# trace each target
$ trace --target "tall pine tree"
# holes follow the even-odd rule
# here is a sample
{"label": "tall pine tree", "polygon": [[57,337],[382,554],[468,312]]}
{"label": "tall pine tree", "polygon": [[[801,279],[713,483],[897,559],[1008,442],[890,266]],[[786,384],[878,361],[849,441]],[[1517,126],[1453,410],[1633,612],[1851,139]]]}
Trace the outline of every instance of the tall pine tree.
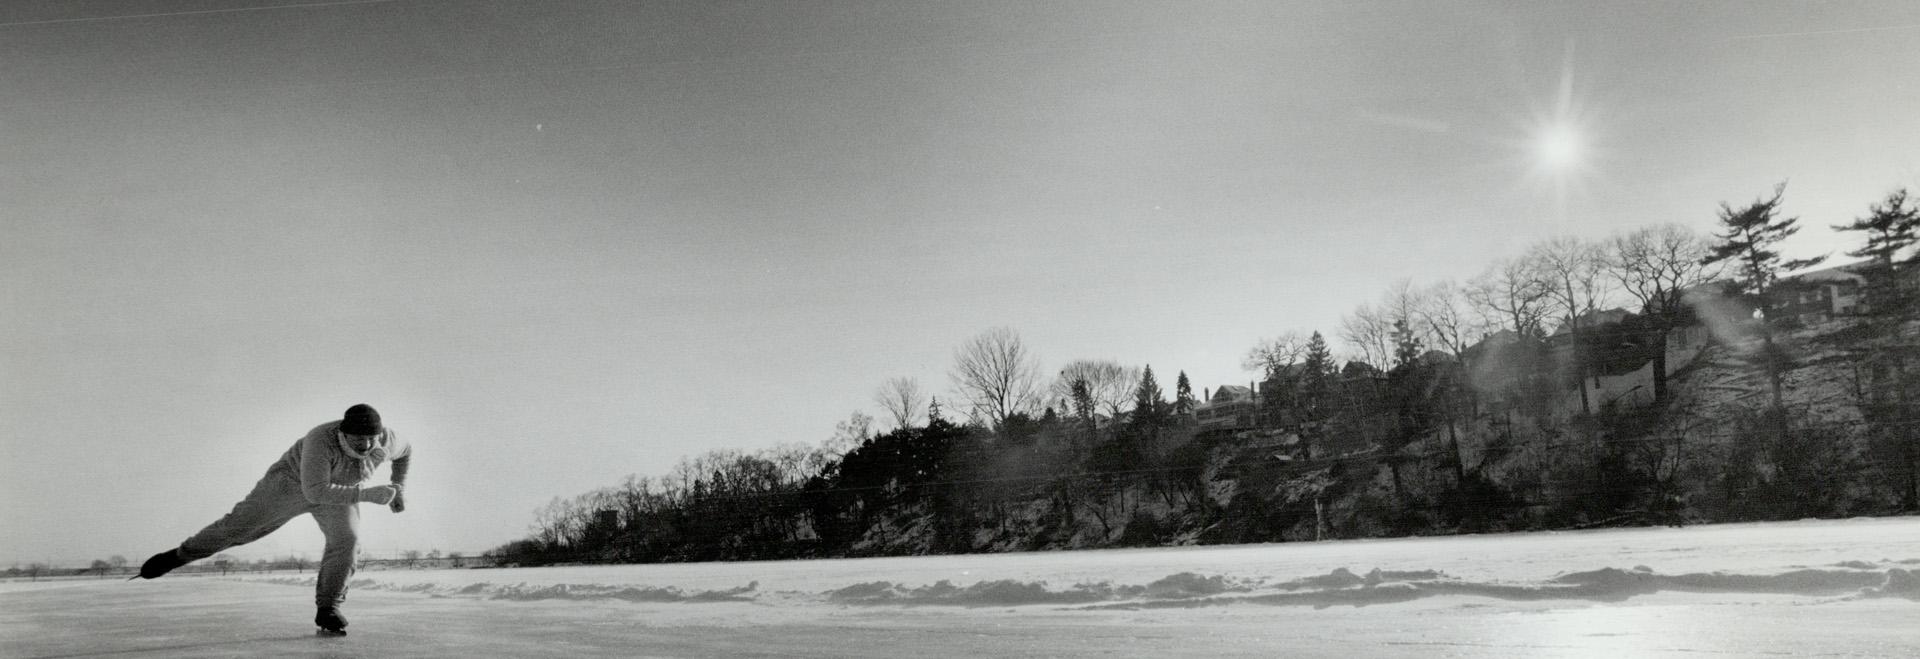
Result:
{"label": "tall pine tree", "polygon": [[1402,319],[1394,323],[1392,334],[1394,345],[1394,365],[1387,375],[1389,402],[1393,414],[1394,426],[1393,431],[1385,435],[1382,456],[1390,468],[1396,501],[1402,505],[1406,503],[1403,489],[1402,466],[1408,459],[1404,452],[1405,447],[1421,440],[1429,431],[1431,422],[1427,397],[1429,385],[1428,371],[1422,359],[1422,341]]}
{"label": "tall pine tree", "polygon": [[1073,411],[1076,416],[1082,423],[1088,442],[1091,443],[1097,430],[1096,418],[1097,404],[1092,394],[1091,387],[1087,379],[1083,378],[1075,378],[1070,385]]}
{"label": "tall pine tree", "polygon": [[1905,253],[1920,242],[1920,209],[1913,206],[1905,188],[1889,194],[1884,201],[1870,206],[1870,214],[1847,225],[1832,225],[1833,230],[1865,233],[1865,245],[1846,255],[1868,259],[1862,270],[1866,280],[1866,290],[1869,313],[1877,318],[1895,318],[1908,316],[1912,306],[1912,293],[1900,284],[1901,276],[1910,268],[1920,264],[1920,252]]}
{"label": "tall pine tree", "polygon": [[1723,202],[1718,216],[1723,232],[1714,235],[1721,241],[1702,262],[1709,265],[1728,260],[1735,264],[1739,276],[1734,281],[1737,292],[1755,297],[1762,304],[1773,302],[1769,298],[1782,273],[1814,266],[1824,261],[1825,256],[1802,259],[1785,260],[1777,249],[1780,242],[1798,232],[1797,217],[1779,218],[1779,211],[1785,187],[1784,182],[1776,187],[1772,197],[1758,200],[1738,210]]}
{"label": "tall pine tree", "polygon": [[1136,424],[1146,427],[1158,427],[1163,424],[1166,406],[1162,391],[1157,382],[1150,365],[1144,368],[1142,377],[1136,389],[1133,419]]}
{"label": "tall pine tree", "polygon": [[1396,370],[1415,365],[1423,351],[1423,343],[1419,336],[1414,332],[1406,320],[1396,320],[1393,324],[1391,335],[1394,346],[1394,352],[1392,369]]}
{"label": "tall pine tree", "polygon": [[1299,390],[1295,398],[1295,417],[1298,421],[1302,455],[1306,459],[1312,459],[1315,446],[1324,435],[1326,426],[1332,415],[1333,381],[1336,367],[1329,347],[1321,334],[1315,330],[1308,341],[1299,381]]}
{"label": "tall pine tree", "polygon": [[1860,326],[1864,337],[1855,361],[1863,395],[1859,406],[1870,428],[1872,449],[1896,480],[1902,510],[1920,510],[1920,428],[1916,428],[1915,397],[1920,397],[1920,349],[1907,338],[1904,328],[1916,315],[1916,293],[1906,280],[1920,260],[1920,252],[1908,252],[1920,242],[1920,209],[1915,209],[1905,189],[1899,189],[1871,208],[1868,216],[1833,229],[1865,233],[1865,245],[1847,255],[1869,259],[1860,270],[1866,280],[1867,318]]}
{"label": "tall pine tree", "polygon": [[[1785,260],[1778,250],[1779,243],[1798,232],[1797,217],[1779,218],[1779,212],[1785,184],[1781,183],[1770,198],[1760,199],[1738,210],[1723,202],[1718,217],[1724,232],[1715,234],[1720,241],[1702,261],[1706,266],[1725,261],[1734,263],[1739,276],[1734,280],[1735,291],[1747,296],[1764,310],[1769,310],[1777,303],[1776,290],[1781,274],[1820,264],[1826,257]],[[1783,378],[1790,364],[1784,350],[1775,343],[1773,328],[1779,320],[1768,313],[1762,327],[1762,348],[1751,362],[1768,377],[1774,410],[1783,408]]]}
{"label": "tall pine tree", "polygon": [[1183,370],[1178,373],[1176,385],[1176,392],[1173,406],[1173,410],[1176,415],[1185,416],[1193,413],[1197,405],[1188,377]]}

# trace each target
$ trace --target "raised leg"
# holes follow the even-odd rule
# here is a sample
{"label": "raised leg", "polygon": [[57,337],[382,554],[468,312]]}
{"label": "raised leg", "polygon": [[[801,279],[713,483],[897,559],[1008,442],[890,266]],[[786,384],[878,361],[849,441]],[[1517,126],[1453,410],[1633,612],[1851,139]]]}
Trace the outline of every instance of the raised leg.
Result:
{"label": "raised leg", "polygon": [[229,548],[249,543],[268,535],[294,517],[307,511],[309,506],[300,490],[298,483],[275,472],[269,474],[258,482],[252,491],[227,514],[189,538],[179,546],[178,555],[182,563],[203,559]]}

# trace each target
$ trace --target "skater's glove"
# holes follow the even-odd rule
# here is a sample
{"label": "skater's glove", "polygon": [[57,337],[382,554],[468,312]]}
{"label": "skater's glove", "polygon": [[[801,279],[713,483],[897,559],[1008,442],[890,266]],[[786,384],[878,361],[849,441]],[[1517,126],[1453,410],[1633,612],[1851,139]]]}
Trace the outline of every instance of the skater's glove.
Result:
{"label": "skater's glove", "polygon": [[398,489],[390,485],[381,485],[363,488],[359,492],[358,501],[386,505],[395,499],[398,494]]}
{"label": "skater's glove", "polygon": [[404,497],[402,492],[397,492],[392,500],[388,505],[393,513],[398,513],[405,511]]}

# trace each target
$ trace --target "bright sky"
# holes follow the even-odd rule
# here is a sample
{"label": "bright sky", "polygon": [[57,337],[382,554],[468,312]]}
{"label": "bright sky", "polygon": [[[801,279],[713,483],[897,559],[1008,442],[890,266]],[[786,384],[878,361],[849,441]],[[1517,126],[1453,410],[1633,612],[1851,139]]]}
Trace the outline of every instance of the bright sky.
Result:
{"label": "bright sky", "polygon": [[[1846,248],[1825,226],[1849,221],[1894,187],[1920,184],[1920,5],[1912,3],[960,2],[707,3],[391,1],[333,2],[9,2],[0,7],[0,563],[143,556],[170,547],[226,511],[303,431],[367,401],[419,447],[406,515],[368,510],[366,549],[482,550],[523,535],[536,507],[710,450],[822,441],[888,377],[911,376],[944,398],[953,348],[988,327],[1014,327],[1051,369],[1082,357],[1152,365],[1166,387],[1184,369],[1198,388],[1248,381],[1239,360],[1258,339],[1291,330],[1333,332],[1340,317],[1400,280],[1462,279],[1540,239],[1672,221],[1707,230],[1721,201],[1744,203],[1789,180],[1785,208],[1808,226],[1788,249],[1793,256]],[[303,518],[243,554],[319,553],[319,533]]]}

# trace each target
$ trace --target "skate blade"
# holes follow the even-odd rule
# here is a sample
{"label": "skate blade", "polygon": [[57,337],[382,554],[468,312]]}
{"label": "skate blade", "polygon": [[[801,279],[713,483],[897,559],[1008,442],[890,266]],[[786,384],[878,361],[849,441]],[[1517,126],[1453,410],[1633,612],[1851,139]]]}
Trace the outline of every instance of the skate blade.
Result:
{"label": "skate blade", "polygon": [[316,636],[321,637],[342,637],[348,634],[344,629],[338,630],[332,630],[321,628],[316,630]]}

